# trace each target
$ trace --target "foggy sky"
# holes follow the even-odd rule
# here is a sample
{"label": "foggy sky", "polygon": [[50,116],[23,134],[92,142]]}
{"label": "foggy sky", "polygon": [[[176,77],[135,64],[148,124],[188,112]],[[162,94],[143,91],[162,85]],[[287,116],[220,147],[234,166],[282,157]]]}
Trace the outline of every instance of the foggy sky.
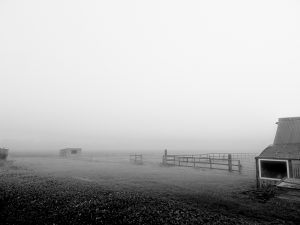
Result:
{"label": "foggy sky", "polygon": [[275,123],[278,117],[300,116],[299,98],[300,94],[300,1],[229,1],[155,1],[89,1],[67,0],[48,1],[30,0],[24,1],[0,0],[0,146],[16,150],[48,150],[74,146],[97,150],[107,149],[114,150],[177,149],[198,151],[239,151],[258,152],[273,142],[276,129]]}

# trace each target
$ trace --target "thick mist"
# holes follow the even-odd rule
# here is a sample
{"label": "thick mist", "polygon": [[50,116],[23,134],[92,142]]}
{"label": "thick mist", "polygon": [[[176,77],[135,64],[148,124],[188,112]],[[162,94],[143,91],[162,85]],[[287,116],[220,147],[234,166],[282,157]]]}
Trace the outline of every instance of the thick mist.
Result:
{"label": "thick mist", "polygon": [[299,96],[300,50],[300,3],[296,1],[177,1],[83,1],[65,0],[44,2],[35,0],[27,1],[10,1],[2,0],[0,6],[0,146],[16,151],[54,151],[66,147],[79,147],[93,151],[140,151],[169,149],[178,151],[201,152],[216,151],[257,152],[273,142],[278,117],[300,116]]}

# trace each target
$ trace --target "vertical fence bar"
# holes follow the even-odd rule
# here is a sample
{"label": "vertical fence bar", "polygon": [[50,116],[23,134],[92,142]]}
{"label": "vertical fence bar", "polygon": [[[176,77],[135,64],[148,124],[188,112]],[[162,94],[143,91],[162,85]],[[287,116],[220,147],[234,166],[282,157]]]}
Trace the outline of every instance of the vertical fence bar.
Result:
{"label": "vertical fence bar", "polygon": [[228,154],[228,168],[229,172],[232,172],[232,158],[231,154]]}

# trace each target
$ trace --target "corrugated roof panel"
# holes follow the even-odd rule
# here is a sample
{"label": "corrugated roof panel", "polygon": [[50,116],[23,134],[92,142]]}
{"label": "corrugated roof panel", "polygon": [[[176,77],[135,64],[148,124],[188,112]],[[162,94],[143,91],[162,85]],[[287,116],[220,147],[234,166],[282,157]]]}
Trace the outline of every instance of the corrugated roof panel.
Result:
{"label": "corrugated roof panel", "polygon": [[274,141],[274,144],[291,144],[300,143],[300,117],[293,117],[289,118],[280,118],[277,124],[279,124],[278,125]]}

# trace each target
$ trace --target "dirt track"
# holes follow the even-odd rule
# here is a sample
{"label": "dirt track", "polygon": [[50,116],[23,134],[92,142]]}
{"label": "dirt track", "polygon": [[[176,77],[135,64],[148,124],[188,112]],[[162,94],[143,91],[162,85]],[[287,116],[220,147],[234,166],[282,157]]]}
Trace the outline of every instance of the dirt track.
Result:
{"label": "dirt track", "polygon": [[226,197],[222,198],[204,193],[194,194],[180,193],[169,195],[165,195],[158,191],[148,192],[142,192],[134,189],[123,191],[112,190],[98,183],[73,178],[60,177],[38,173],[28,168],[11,165],[0,167],[0,220],[2,224],[101,224],[300,224],[300,211],[299,206],[273,199],[263,204],[237,193],[236,197]]}

